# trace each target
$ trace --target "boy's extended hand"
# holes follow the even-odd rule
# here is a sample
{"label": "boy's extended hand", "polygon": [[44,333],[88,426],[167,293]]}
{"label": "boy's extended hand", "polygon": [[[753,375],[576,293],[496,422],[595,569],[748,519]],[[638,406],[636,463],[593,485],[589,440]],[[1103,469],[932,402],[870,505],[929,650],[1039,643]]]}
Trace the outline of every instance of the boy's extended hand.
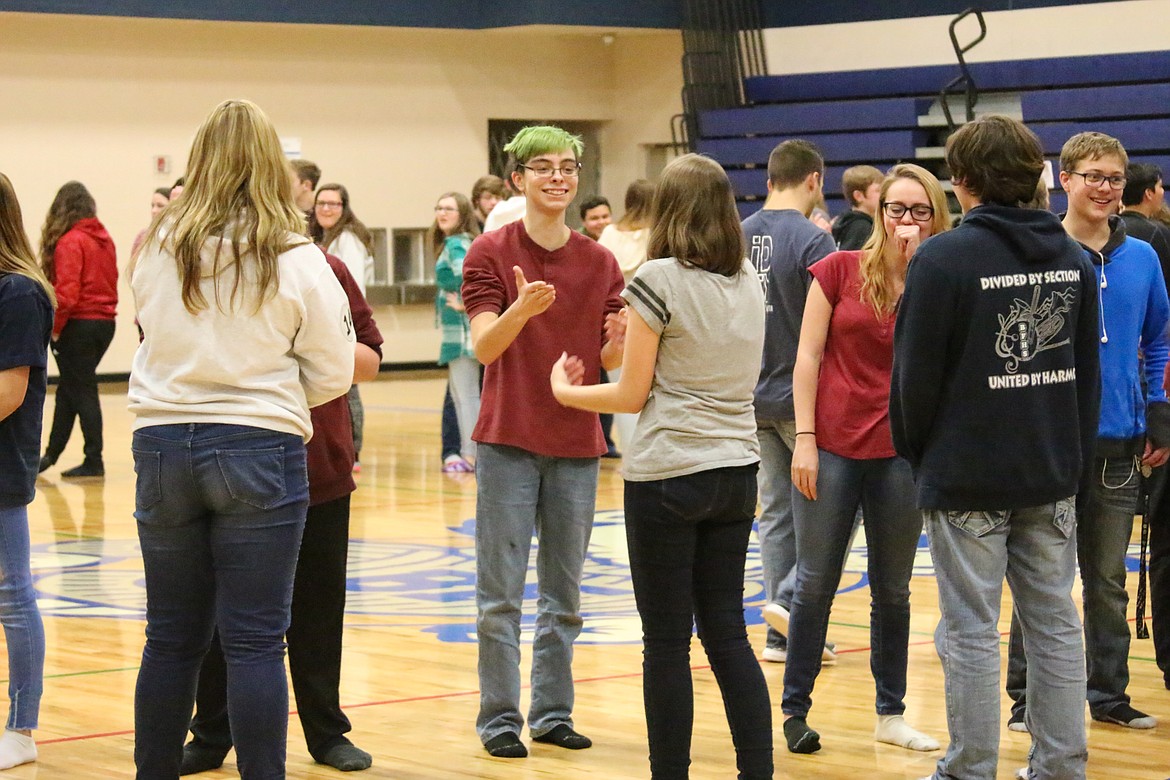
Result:
{"label": "boy's extended hand", "polygon": [[542,313],[550,307],[555,299],[555,290],[554,286],[544,281],[528,282],[520,266],[513,266],[518,294],[516,301],[512,305],[518,314],[527,319]]}

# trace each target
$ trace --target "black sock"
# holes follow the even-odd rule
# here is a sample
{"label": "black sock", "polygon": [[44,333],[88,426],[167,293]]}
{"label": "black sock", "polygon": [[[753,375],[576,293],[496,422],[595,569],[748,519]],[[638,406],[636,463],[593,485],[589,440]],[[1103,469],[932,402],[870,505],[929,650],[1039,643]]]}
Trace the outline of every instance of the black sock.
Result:
{"label": "black sock", "polygon": [[783,725],[783,730],[789,751],[795,753],[813,753],[820,749],[819,734],[808,726],[804,717],[795,716],[787,719]]}
{"label": "black sock", "polygon": [[199,773],[217,769],[222,765],[230,747],[222,747],[196,741],[193,741],[184,746],[182,753],[180,775],[186,775]]}
{"label": "black sock", "polygon": [[555,745],[566,749],[577,750],[592,747],[592,741],[587,737],[575,731],[567,724],[561,723],[548,732],[537,737],[533,737],[533,741]]}
{"label": "black sock", "polygon": [[342,771],[359,771],[369,768],[372,764],[372,758],[370,754],[362,750],[351,743],[347,741],[335,745],[327,750],[318,762]]}
{"label": "black sock", "polygon": [[516,733],[510,732],[505,732],[489,740],[483,745],[488,753],[494,757],[507,758],[523,758],[527,756],[528,752]]}

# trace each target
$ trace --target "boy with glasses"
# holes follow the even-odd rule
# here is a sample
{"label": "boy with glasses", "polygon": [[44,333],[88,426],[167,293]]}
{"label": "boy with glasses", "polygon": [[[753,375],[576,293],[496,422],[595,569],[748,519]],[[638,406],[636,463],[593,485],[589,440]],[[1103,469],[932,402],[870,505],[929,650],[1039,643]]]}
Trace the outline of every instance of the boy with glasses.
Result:
{"label": "boy with glasses", "polygon": [[572,644],[581,631],[580,582],[594,514],[599,458],[606,450],[597,414],[561,407],[552,394],[547,376],[564,349],[580,358],[570,372],[577,382],[596,384],[600,370],[620,367],[624,342],[622,275],[611,252],[565,225],[565,214],[577,191],[582,140],[555,126],[523,128],[508,145],[512,184],[527,200],[523,218],[477,238],[465,259],[462,293],[477,359],[486,366],[479,419],[473,437],[478,443],[476,533],[480,708],[476,728],[485,749],[494,757],[525,758],[527,751],[519,736],[525,721],[519,710],[521,613],[532,535],[537,534],[538,608],[532,652],[531,703],[527,719],[532,740],[569,749],[589,748],[591,741],[573,729]]}
{"label": "boy with glasses", "polygon": [[998,775],[999,737],[1000,602],[1006,576],[1034,666],[1030,689],[1037,707],[1030,714],[1035,746],[1023,776],[1084,780],[1087,755],[1083,711],[1085,672],[1079,619],[1070,593],[1075,574],[1075,497],[1093,450],[1098,410],[1097,291],[1091,264],[1050,212],[1020,206],[1033,197],[1045,161],[1039,139],[1020,122],[1004,116],[986,116],[963,126],[947,141],[945,158],[964,217],[959,227],[924,241],[910,263],[896,321],[889,418],[896,450],[911,463],[935,569],[941,613],[934,640],[944,671],[949,745],[931,780],[994,780]]}
{"label": "boy with glasses", "polygon": [[[1126,558],[1143,475],[1166,462],[1170,449],[1170,405],[1162,385],[1169,350],[1164,333],[1170,314],[1170,304],[1158,258],[1149,244],[1126,235],[1125,223],[1117,214],[1126,181],[1127,154],[1119,140],[1097,132],[1084,132],[1071,137],[1062,148],[1060,182],[1068,194],[1068,211],[1062,225],[1092,261],[1099,283],[1100,323],[1101,408],[1091,478],[1078,499],[1077,550],[1083,588],[1088,703],[1092,719],[1135,729],[1152,729],[1157,720],[1131,706],[1127,692],[1130,633],[1127,621]],[[1007,684],[1014,699],[1012,720],[1031,730],[1035,709],[1046,705],[1024,699],[1026,667],[1016,655]],[[1024,632],[1025,651],[1030,637]]]}

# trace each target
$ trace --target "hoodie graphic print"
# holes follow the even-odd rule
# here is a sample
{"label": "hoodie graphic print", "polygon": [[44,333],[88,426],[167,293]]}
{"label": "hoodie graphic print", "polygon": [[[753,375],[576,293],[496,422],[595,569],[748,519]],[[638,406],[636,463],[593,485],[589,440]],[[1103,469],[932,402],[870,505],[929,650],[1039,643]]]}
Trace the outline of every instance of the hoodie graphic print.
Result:
{"label": "hoodie graphic print", "polygon": [[1053,214],[1037,210],[987,205],[971,210],[958,228],[926,240],[911,261],[896,323],[890,416],[895,448],[915,469],[919,507],[926,509],[991,510],[1022,508],[1049,503],[1076,494],[1084,464],[1090,459],[1096,433],[1098,394],[1098,297],[1092,264]]}

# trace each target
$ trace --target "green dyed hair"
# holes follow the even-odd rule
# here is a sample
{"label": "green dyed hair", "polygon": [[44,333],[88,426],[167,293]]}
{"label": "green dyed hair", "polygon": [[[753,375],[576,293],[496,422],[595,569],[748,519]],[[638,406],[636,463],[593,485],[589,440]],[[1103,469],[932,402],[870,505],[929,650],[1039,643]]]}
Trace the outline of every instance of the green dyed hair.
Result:
{"label": "green dyed hair", "polygon": [[555,126],[543,125],[526,127],[520,130],[504,148],[516,165],[520,165],[539,155],[571,149],[578,158],[582,155],[584,146],[581,138]]}

